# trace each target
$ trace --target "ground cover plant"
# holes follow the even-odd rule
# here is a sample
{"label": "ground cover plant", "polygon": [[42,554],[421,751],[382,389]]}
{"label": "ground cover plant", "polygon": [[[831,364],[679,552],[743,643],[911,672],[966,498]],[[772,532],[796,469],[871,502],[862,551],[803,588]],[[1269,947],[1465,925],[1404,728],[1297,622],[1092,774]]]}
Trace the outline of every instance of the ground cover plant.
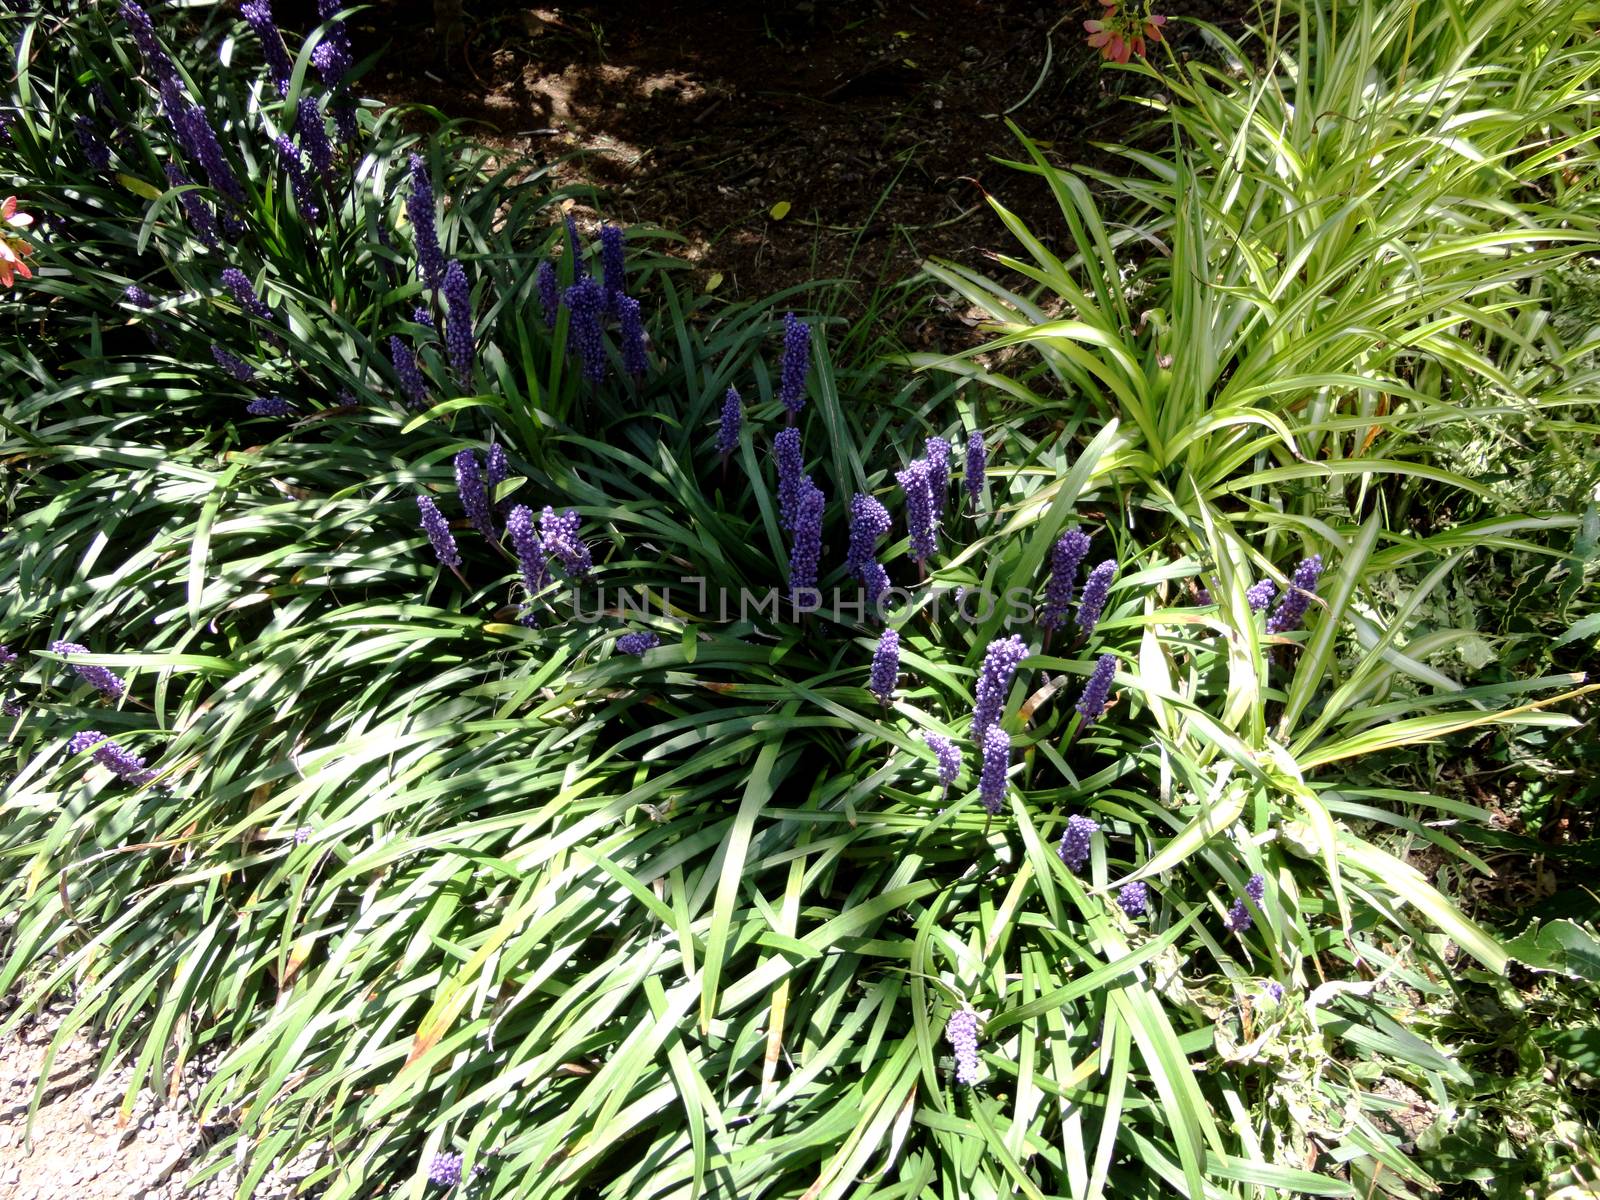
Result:
{"label": "ground cover plant", "polygon": [[[4,18],[18,70],[2,162],[19,196],[6,246],[29,273],[6,299],[4,639],[8,726],[0,985],[30,1008],[55,995],[138,1065],[128,1091],[219,1055],[202,1102],[247,1193],[272,1163],[310,1149],[317,1194],[534,1196],[1425,1195],[1450,1162],[1417,1155],[1401,1114],[1418,1095],[1443,1108],[1473,1091],[1447,1016],[1462,978],[1498,979],[1511,954],[1394,852],[1411,837],[1471,871],[1486,864],[1454,831],[1487,815],[1460,797],[1392,786],[1392,764],[1470,736],[1567,737],[1588,684],[1557,660],[1466,687],[1439,664],[1470,638],[1430,616],[1469,546],[1584,569],[1560,541],[1584,530],[1582,513],[1532,504],[1515,513],[1414,448],[1419,427],[1527,402],[1560,413],[1589,398],[1581,351],[1539,320],[1539,272],[1579,255],[1587,193],[1560,196],[1563,222],[1460,232],[1375,255],[1364,213],[1301,245],[1304,199],[1264,184],[1256,201],[1130,183],[1133,230],[1247,272],[1212,286],[1237,306],[1201,304],[1199,277],[1156,258],[1124,290],[1109,229],[1075,181],[1029,158],[1061,196],[1078,255],[1017,264],[1071,313],[940,268],[1044,354],[1045,383],[868,361],[861,340],[790,295],[738,306],[686,294],[654,231],[568,223],[547,177],[446,127],[424,139],[357,95],[337,3],[302,42],[255,2],[239,13],[112,6]],[[1548,144],[1585,156],[1580,14],[1567,7],[1493,53],[1534,74]],[[1175,92],[1178,171],[1233,129],[1236,165],[1280,140],[1263,108],[1280,75]],[[1363,32],[1355,49],[1307,11],[1292,61],[1350,79],[1402,67]],[[1448,9],[1419,9],[1404,73],[1425,97],[1463,53]],[[1503,183],[1463,169],[1417,205],[1449,227],[1460,210],[1503,215]],[[1486,509],[1412,528],[1399,479],[1454,486]],[[1467,101],[1403,95],[1418,119],[1458,122]],[[1491,160],[1526,148],[1532,119],[1480,152]],[[1365,297],[1393,306],[1380,317],[1327,309]],[[1553,154],[1508,173],[1535,190]],[[1130,296],[1162,298],[1142,335]],[[1401,140],[1419,173],[1438,146]]]}

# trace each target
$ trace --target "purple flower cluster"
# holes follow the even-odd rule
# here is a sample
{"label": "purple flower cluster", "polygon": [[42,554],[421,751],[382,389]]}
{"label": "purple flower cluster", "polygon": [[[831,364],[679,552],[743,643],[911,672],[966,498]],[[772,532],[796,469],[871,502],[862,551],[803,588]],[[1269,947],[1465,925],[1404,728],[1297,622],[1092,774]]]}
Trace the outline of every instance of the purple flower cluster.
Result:
{"label": "purple flower cluster", "polygon": [[850,531],[845,570],[853,577],[864,578],[869,564],[875,560],[877,543],[889,530],[891,523],[890,515],[882,503],[868,494],[858,493],[853,496],[850,506]]}
{"label": "purple flower cluster", "polygon": [[246,408],[247,413],[254,416],[285,417],[289,416],[293,410],[287,400],[280,396],[262,396],[254,399],[247,403]]}
{"label": "purple flower cluster", "polygon": [[557,323],[561,301],[560,287],[554,265],[547,259],[539,264],[535,274],[536,289],[546,327],[553,330]]}
{"label": "purple flower cluster", "polygon": [[937,776],[943,788],[947,790],[959,775],[962,765],[962,754],[958,747],[948,738],[936,733],[924,732],[923,739],[935,757],[937,769]]}
{"label": "purple flower cluster", "polygon": [[421,157],[413,153],[409,160],[411,188],[405,204],[412,230],[422,280],[428,289],[437,289],[444,279],[446,264],[438,238],[436,220],[436,203],[432,180]]}
{"label": "purple flower cluster", "polygon": [[123,297],[126,302],[140,309],[148,309],[154,306],[154,300],[144,288],[136,284],[129,284],[124,290]]}
{"label": "purple flower cluster", "polygon": [[888,704],[895,688],[898,676],[900,641],[898,633],[892,629],[885,629],[881,635],[874,652],[868,688],[883,704]]}
{"label": "purple flower cluster", "polygon": [[603,384],[608,372],[608,364],[605,351],[603,325],[606,299],[602,285],[592,277],[584,276],[566,290],[564,299],[570,313],[568,336],[568,345],[576,351],[582,361],[585,378],[593,385]]}
{"label": "purple flower cluster", "polygon": [[289,180],[293,197],[302,219],[311,224],[320,218],[320,210],[316,202],[315,193],[306,174],[300,151],[287,135],[279,135],[274,143],[285,172]]}
{"label": "purple flower cluster", "polygon": [[640,656],[660,645],[659,636],[652,632],[634,632],[619,636],[616,641],[616,648],[619,653]]}
{"label": "purple flower cluster", "polygon": [[929,465],[928,474],[928,485],[932,511],[935,523],[942,521],[948,495],[951,473],[951,460],[952,448],[950,442],[943,437],[933,436],[925,440],[925,459]]}
{"label": "purple flower cluster", "polygon": [[721,412],[716,447],[718,454],[725,458],[733,453],[739,445],[742,422],[742,400],[737,390],[731,386],[726,391]]}
{"label": "purple flower cluster", "polygon": [[621,315],[620,299],[625,296],[625,247],[626,233],[623,227],[609,223],[602,226],[599,232],[601,247],[601,263],[607,308],[613,315]]}
{"label": "purple flower cluster", "polygon": [[[312,62],[325,86],[332,90],[340,89],[353,64],[353,56],[348,30],[344,21],[334,19],[344,0],[318,0],[318,16],[327,24],[323,38],[312,51]],[[347,143],[354,143],[358,134],[354,105],[347,96],[341,95],[333,103],[332,110],[336,128],[341,139]]]}
{"label": "purple flower cluster", "polygon": [[428,1175],[429,1181],[440,1186],[452,1187],[460,1183],[462,1177],[463,1157],[460,1153],[446,1151],[435,1154],[430,1164]]}
{"label": "purple flower cluster", "polygon": [[461,562],[459,551],[446,521],[431,497],[418,495],[417,502],[421,515],[422,526],[430,541],[441,565],[452,568],[458,567]]}
{"label": "purple flower cluster", "polygon": [[805,477],[803,452],[799,430],[791,427],[779,431],[774,440],[774,453],[778,470],[778,492],[779,526],[786,531],[793,531],[799,502],[801,482]]}
{"label": "purple flower cluster", "polygon": [[989,727],[983,737],[981,744],[982,757],[979,789],[980,799],[985,809],[991,816],[999,814],[1003,809],[1010,763],[1011,738],[997,724]]}
{"label": "purple flower cluster", "polygon": [[0,666],[4,666],[9,665],[17,661],[18,655],[14,652],[10,650],[8,646],[0,643]]}
{"label": "purple flower cluster", "polygon": [[248,314],[262,321],[270,322],[274,315],[270,307],[258,297],[250,280],[243,272],[236,268],[229,267],[224,269],[221,274],[222,282],[238,304]]}
{"label": "purple flower cluster", "polygon": [[1075,707],[1082,717],[1081,728],[1086,728],[1097,720],[1105,711],[1113,681],[1117,662],[1116,655],[1107,653],[1100,655]]}
{"label": "purple flower cluster", "polygon": [[302,146],[314,169],[324,181],[331,180],[334,170],[334,155],[332,146],[328,138],[321,110],[312,97],[302,97],[297,104],[296,129]]}
{"label": "purple flower cluster", "polygon": [[[1230,931],[1239,932],[1248,931],[1253,925],[1253,917],[1246,904],[1245,897],[1237,897],[1225,917],[1224,923]],[[1259,908],[1263,906],[1265,897],[1265,880],[1262,874],[1254,872],[1247,882],[1244,889],[1247,897]]]}
{"label": "purple flower cluster", "polygon": [[252,367],[220,345],[213,343],[210,348],[211,353],[218,366],[240,382],[246,382],[253,378],[255,373]]}
{"label": "purple flower cluster", "polygon": [[[122,680],[107,668],[94,665],[68,663],[70,667],[81,679],[90,684],[110,699],[118,701],[126,690]],[[69,657],[75,655],[92,653],[83,645],[62,640],[50,642],[50,652]]]}
{"label": "purple flower cluster", "polygon": [[127,782],[141,786],[154,778],[154,772],[146,769],[144,758],[130,753],[99,731],[87,730],[73,735],[68,741],[68,754],[77,755],[92,749],[92,759]]}
{"label": "purple flower cluster", "polygon": [[179,202],[197,237],[210,249],[219,250],[221,246],[221,237],[215,214],[210,204],[193,189],[190,181],[175,162],[169,161],[164,168],[170,187],[187,189],[180,193]]}
{"label": "purple flower cluster", "polygon": [[1109,558],[1097,565],[1090,573],[1085,583],[1075,620],[1078,629],[1085,635],[1091,633],[1100,620],[1108,599],[1110,587],[1117,571],[1117,563]]}
{"label": "purple flower cluster", "polygon": [[896,478],[904,494],[911,551],[915,560],[921,564],[937,552],[938,523],[935,514],[932,481],[934,469],[927,459],[912,461],[904,470],[896,472]]}
{"label": "purple flower cluster", "polygon": [[491,507],[500,512],[503,506],[496,495],[501,484],[509,478],[509,465],[504,443],[495,442],[490,445],[486,455],[486,486]]}
{"label": "purple flower cluster", "polygon": [[1087,817],[1075,814],[1068,819],[1058,847],[1058,855],[1073,873],[1080,873],[1090,858],[1093,835],[1099,831],[1098,823]]}
{"label": "purple flower cluster", "polygon": [[527,505],[515,505],[507,516],[506,525],[518,563],[524,587],[530,599],[540,593],[551,582],[543,544],[535,529],[532,511]]}
{"label": "purple flower cluster", "polygon": [[475,344],[470,286],[461,263],[451,259],[444,274],[442,288],[446,306],[446,323],[445,338],[447,353],[452,369],[464,388],[472,382]]}
{"label": "purple flower cluster", "polygon": [[983,432],[979,430],[973,430],[968,438],[964,468],[964,486],[969,498],[971,509],[975,515],[980,508],[987,467],[987,452]]}
{"label": "purple flower cluster", "polygon": [[614,294],[613,299],[618,321],[624,370],[635,379],[642,379],[648,368],[647,341],[642,319],[641,306],[637,300],[624,294]]}
{"label": "purple flower cluster", "polygon": [[1322,557],[1315,554],[1299,562],[1292,576],[1289,587],[1266,622],[1266,631],[1275,635],[1292,631],[1300,627],[1318,583],[1323,569]]}
{"label": "purple flower cluster", "polygon": [[810,327],[789,311],[784,318],[784,344],[780,369],[779,398],[792,417],[798,415],[806,403],[806,387],[810,364]]}
{"label": "purple flower cluster", "polygon": [[1076,589],[1077,577],[1090,546],[1090,537],[1074,526],[1061,535],[1052,548],[1050,577],[1046,585],[1045,600],[1039,622],[1042,629],[1051,630],[1057,628],[1064,622]]}
{"label": "purple flower cluster", "polygon": [[1257,613],[1264,612],[1275,598],[1277,591],[1275,583],[1270,579],[1262,579],[1247,589],[1246,594],[1247,601],[1251,610]]}
{"label": "purple flower cluster", "polygon": [[970,736],[980,748],[984,746],[986,733],[990,727],[998,724],[1018,667],[1028,653],[1027,647],[1019,635],[993,641],[987,648],[975,690],[975,702]]}
{"label": "purple flower cluster", "polygon": [[593,567],[592,557],[587,546],[579,536],[580,516],[574,508],[558,514],[553,507],[547,506],[542,511],[540,522],[545,552],[560,561],[566,574],[572,578],[581,578],[589,574]]}
{"label": "purple flower cluster", "polygon": [[251,0],[240,7],[240,14],[260,39],[268,69],[280,96],[287,96],[290,87],[293,68],[271,10],[270,0]]}
{"label": "purple flower cluster", "polygon": [[497,538],[492,516],[489,495],[476,453],[469,448],[455,454],[453,462],[458,494],[463,509],[470,523],[486,538],[492,542]]}
{"label": "purple flower cluster", "polygon": [[1136,918],[1146,913],[1149,900],[1149,888],[1143,881],[1137,881],[1125,885],[1118,891],[1117,904],[1129,918]]}
{"label": "purple flower cluster", "polygon": [[956,1081],[962,1085],[973,1086],[978,1082],[980,1066],[978,1047],[979,1024],[976,1013],[964,1009],[955,1012],[948,1018],[945,1029],[945,1038],[953,1049],[956,1063]]}
{"label": "purple flower cluster", "polygon": [[801,593],[815,589],[822,545],[821,534],[826,497],[807,475],[800,480],[792,539],[789,578],[791,596],[798,599]]}
{"label": "purple flower cluster", "polygon": [[389,340],[390,356],[403,393],[410,407],[419,408],[426,406],[428,396],[426,382],[417,364],[415,354],[405,344],[399,336],[392,335]]}

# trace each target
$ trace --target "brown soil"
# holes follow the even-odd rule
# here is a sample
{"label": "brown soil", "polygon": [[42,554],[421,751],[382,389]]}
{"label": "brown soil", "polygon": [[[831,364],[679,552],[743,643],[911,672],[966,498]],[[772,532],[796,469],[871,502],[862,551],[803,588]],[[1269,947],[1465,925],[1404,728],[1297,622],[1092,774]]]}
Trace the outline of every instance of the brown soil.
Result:
{"label": "brown soil", "polygon": [[[682,232],[702,286],[720,273],[720,295],[749,297],[818,279],[857,279],[862,301],[876,286],[906,280],[930,254],[993,270],[989,249],[1011,252],[1016,244],[983,199],[987,190],[1024,218],[1048,243],[1060,224],[1045,186],[991,156],[1021,154],[1001,115],[1005,112],[1065,164],[1098,156],[1089,140],[1123,138],[1141,111],[1114,94],[1134,77],[1104,70],[1084,42],[1081,21],[1100,7],[1083,0],[1064,6],[1028,0],[920,0],[896,3],[822,0],[570,3],[533,7],[482,0],[468,3],[460,63],[438,55],[430,5],[409,0],[368,10],[363,52],[389,38],[390,52],[362,86],[385,100],[431,104],[449,116],[479,121],[498,141],[556,166],[560,182],[601,188],[605,216]],[[1180,50],[1198,37],[1173,24]]]}

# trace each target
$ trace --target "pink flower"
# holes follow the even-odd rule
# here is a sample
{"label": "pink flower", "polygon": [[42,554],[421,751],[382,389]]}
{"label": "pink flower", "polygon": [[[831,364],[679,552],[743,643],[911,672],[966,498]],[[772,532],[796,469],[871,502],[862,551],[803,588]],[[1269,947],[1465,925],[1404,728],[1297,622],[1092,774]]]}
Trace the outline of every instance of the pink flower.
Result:
{"label": "pink flower", "polygon": [[1163,41],[1160,28],[1168,20],[1165,16],[1146,13],[1134,13],[1120,7],[1121,0],[1100,0],[1105,7],[1102,20],[1087,20],[1083,23],[1089,46],[1098,50],[1105,59],[1125,64],[1135,55],[1142,57],[1146,55],[1148,44]]}
{"label": "pink flower", "polygon": [[33,218],[28,214],[17,211],[17,200],[15,196],[10,196],[0,202],[0,286],[11,287],[16,276],[26,279],[32,278],[32,272],[25,260],[32,251],[32,246],[12,231],[32,225]]}

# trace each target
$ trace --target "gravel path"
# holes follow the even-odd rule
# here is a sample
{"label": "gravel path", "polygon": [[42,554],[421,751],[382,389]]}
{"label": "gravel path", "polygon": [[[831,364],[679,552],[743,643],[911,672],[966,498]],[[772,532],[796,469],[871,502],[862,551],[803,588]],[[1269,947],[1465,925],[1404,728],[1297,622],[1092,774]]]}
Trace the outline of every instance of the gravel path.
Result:
{"label": "gravel path", "polygon": [[[67,1010],[51,1009],[0,1043],[0,1197],[9,1200],[218,1200],[232,1196],[239,1180],[231,1169],[185,1190],[208,1144],[207,1132],[195,1121],[191,1106],[204,1079],[198,1068],[187,1071],[184,1088],[174,1103],[166,1104],[148,1086],[139,1092],[130,1120],[119,1126],[118,1109],[132,1072],[126,1066],[95,1082],[101,1043],[81,1030],[57,1057],[28,1142],[25,1138],[28,1110],[46,1052]],[[283,1200],[293,1194],[293,1179],[303,1171],[268,1176],[251,1200]]]}

